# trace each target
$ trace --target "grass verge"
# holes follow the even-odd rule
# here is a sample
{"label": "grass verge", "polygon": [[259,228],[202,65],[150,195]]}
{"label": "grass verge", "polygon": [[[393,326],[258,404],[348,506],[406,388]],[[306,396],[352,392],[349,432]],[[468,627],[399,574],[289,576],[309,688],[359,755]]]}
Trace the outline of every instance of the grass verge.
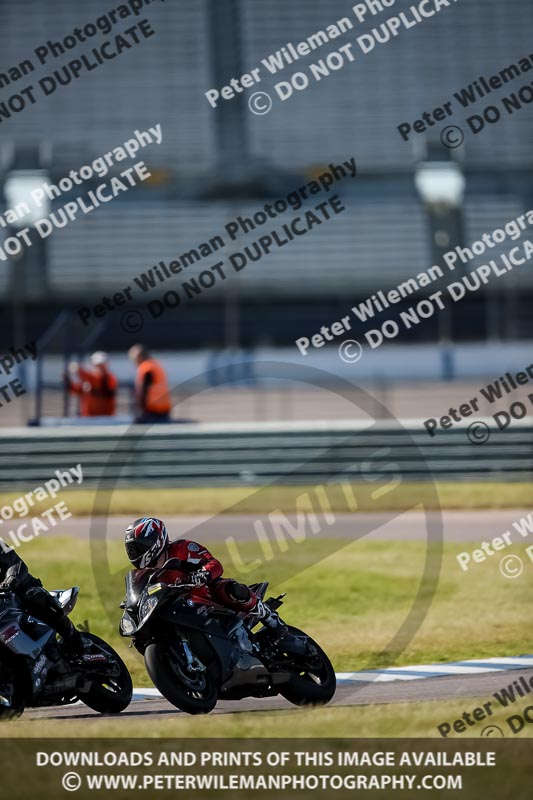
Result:
{"label": "grass verge", "polygon": [[[127,737],[147,739],[168,738],[279,738],[321,738],[325,737],[354,738],[442,738],[438,730],[439,725],[461,718],[465,711],[472,712],[489,698],[465,698],[458,701],[407,703],[345,707],[333,706],[317,709],[302,709],[296,708],[274,712],[262,711],[237,714],[213,714],[206,717],[192,717],[180,714],[163,716],[159,719],[117,717],[110,719],[69,721],[53,720],[24,722],[24,718],[13,724],[0,724],[0,735],[16,738],[36,738]],[[518,713],[528,704],[524,700],[521,707],[510,709],[502,709],[488,719],[468,727],[464,733],[450,735],[451,739],[479,738],[488,725],[497,725],[507,738],[529,738],[533,738],[533,725],[527,724],[515,737],[506,719]]]}
{"label": "grass verge", "polygon": [[[72,514],[78,516],[100,513],[116,515],[144,515],[147,508],[157,509],[158,516],[176,514],[270,513],[274,509],[286,512],[295,511],[298,498],[305,494],[312,495],[317,488],[313,486],[284,486],[275,485],[262,487],[171,488],[157,489],[138,487],[123,489],[64,489],[61,494]],[[368,483],[352,483],[352,493],[360,512],[408,510],[422,503],[428,508],[459,509],[477,509],[528,508],[533,504],[533,487],[531,483],[500,483],[496,482],[460,483],[438,482],[434,486],[429,483],[403,483],[393,490],[383,491]],[[327,496],[333,511],[341,512],[348,510],[346,496],[340,486],[332,484],[327,486]],[[11,505],[21,493],[0,493],[0,506]],[[30,513],[39,513],[49,508],[50,500],[33,505]]]}

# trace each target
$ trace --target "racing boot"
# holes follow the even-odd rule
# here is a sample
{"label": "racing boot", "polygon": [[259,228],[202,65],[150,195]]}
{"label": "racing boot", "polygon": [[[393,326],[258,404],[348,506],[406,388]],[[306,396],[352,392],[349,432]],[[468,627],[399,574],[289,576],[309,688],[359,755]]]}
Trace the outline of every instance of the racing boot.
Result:
{"label": "racing boot", "polygon": [[84,642],[82,634],[75,627],[68,617],[64,617],[68,623],[68,630],[66,624],[59,632],[61,637],[60,648],[61,650],[67,657],[82,658],[84,650]]}
{"label": "racing boot", "polygon": [[266,606],[262,600],[258,599],[256,606],[252,613],[259,619],[267,630],[269,638],[274,645],[279,643],[282,639],[288,635],[288,628],[282,621],[277,613]]}

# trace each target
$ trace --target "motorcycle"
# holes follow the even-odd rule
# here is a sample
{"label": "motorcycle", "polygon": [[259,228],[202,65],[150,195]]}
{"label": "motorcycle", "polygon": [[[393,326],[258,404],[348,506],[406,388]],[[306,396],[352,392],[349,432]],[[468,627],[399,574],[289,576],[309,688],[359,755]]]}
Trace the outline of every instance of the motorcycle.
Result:
{"label": "motorcycle", "polygon": [[[131,644],[143,655],[148,675],[161,694],[177,708],[190,714],[210,713],[219,700],[238,700],[247,697],[266,697],[280,694],[294,705],[325,704],[331,700],[336,690],[336,675],[327,655],[311,637],[295,627],[286,626],[287,633],[277,642],[265,625],[257,631],[252,630],[260,623],[252,614],[238,613],[218,604],[210,597],[208,589],[186,582],[187,576],[171,585],[155,581],[162,571],[174,568],[169,560],[162,568],[151,574],[135,571],[128,573],[126,580],[126,600],[120,605],[124,609],[119,629],[122,636],[131,638]],[[271,597],[264,603],[274,612],[282,605],[284,594],[275,598]],[[262,600],[265,596],[268,582],[262,582],[249,586]]]}
{"label": "motorcycle", "polygon": [[[132,699],[133,687],[128,669],[113,648],[97,636],[88,632],[82,632],[84,647],[82,654],[66,654],[58,642],[54,629],[25,611],[18,597],[10,592],[1,592],[0,597],[0,720],[19,718],[26,707],[40,707],[71,704],[80,700],[90,708],[102,714],[119,713],[127,707]],[[68,615],[76,604],[80,588],[74,588],[50,592]]]}

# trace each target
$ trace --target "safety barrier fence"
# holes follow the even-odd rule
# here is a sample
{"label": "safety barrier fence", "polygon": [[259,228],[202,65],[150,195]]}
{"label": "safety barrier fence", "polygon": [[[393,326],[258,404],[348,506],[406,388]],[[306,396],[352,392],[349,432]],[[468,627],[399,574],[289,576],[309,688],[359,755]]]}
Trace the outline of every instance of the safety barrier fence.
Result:
{"label": "safety barrier fence", "polygon": [[83,486],[201,486],[260,485],[273,482],[301,485],[338,479],[369,480],[394,474],[405,480],[530,480],[533,476],[533,426],[528,421],[516,422],[504,431],[495,430],[493,421],[485,420],[489,427],[473,430],[464,425],[430,436],[420,421],[411,420],[402,424],[393,421],[370,424],[342,421],[332,422],[240,424],[234,425],[196,424],[93,428],[51,429],[13,429],[0,432],[0,489],[7,490],[32,485],[45,480],[56,470],[67,469],[78,462],[83,465]]}

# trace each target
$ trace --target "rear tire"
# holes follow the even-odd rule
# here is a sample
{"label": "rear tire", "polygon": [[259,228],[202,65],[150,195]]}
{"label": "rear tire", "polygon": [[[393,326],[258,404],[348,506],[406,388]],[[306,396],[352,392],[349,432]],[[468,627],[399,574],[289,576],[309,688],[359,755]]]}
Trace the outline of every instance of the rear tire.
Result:
{"label": "rear tire", "polygon": [[128,669],[120,657],[109,644],[95,635],[88,633],[84,633],[82,638],[91,640],[117,663],[120,669],[119,676],[95,676],[95,680],[88,692],[79,695],[79,699],[92,709],[102,714],[117,714],[125,710],[130,704],[133,694],[132,680]]}
{"label": "rear tire", "polygon": [[211,664],[206,664],[206,672],[199,677],[197,689],[192,682],[189,687],[176,671],[167,648],[159,643],[151,643],[146,649],[144,654],[146,669],[152,681],[166,699],[180,710],[193,715],[209,713],[216,705],[218,698],[217,682],[214,669]]}
{"label": "rear tire", "polygon": [[291,635],[305,637],[308,643],[316,651],[311,657],[288,654],[296,666],[301,662],[301,668],[292,675],[289,684],[281,689],[280,694],[290,702],[297,706],[316,705],[323,705],[328,703],[334,696],[336,689],[336,675],[328,656],[313,639],[299,629],[289,626],[288,630]]}
{"label": "rear tire", "polygon": [[[6,652],[2,652],[0,658],[0,698],[0,721],[13,721],[19,718],[23,714],[25,707],[24,692],[20,683],[17,679],[17,667],[11,662],[13,661]],[[6,700],[10,705],[5,705]]]}

